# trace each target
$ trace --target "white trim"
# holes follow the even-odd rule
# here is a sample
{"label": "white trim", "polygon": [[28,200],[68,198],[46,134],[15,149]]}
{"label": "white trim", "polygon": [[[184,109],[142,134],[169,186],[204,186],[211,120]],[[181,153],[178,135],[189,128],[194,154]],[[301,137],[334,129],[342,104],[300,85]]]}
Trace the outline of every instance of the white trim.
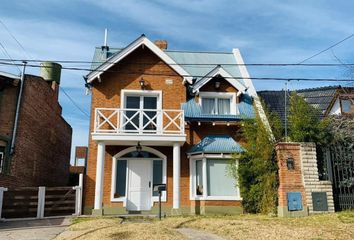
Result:
{"label": "white trim", "polygon": [[177,65],[175,61],[146,37],[143,35],[131,43],[125,48],[110,58],[96,69],[87,75],[87,82],[89,83],[95,80],[99,76],[110,68],[115,64],[119,62],[139,47],[143,46],[148,48],[180,75],[184,77],[184,81],[188,81],[192,85],[192,78],[181,66]]}
{"label": "white trim", "polygon": [[218,66],[213,69],[213,70],[206,74],[206,76],[201,79],[196,83],[195,83],[193,87],[193,91],[194,93],[199,92],[200,88],[206,84],[208,82],[215,77],[215,76],[220,75],[226,79],[224,80],[226,80],[239,91],[243,92],[244,94],[247,89],[247,87],[246,87],[236,79],[231,76],[227,71],[220,66]]}
{"label": "white trim", "polygon": [[[199,103],[201,107],[202,105],[202,98],[210,98],[219,99],[221,98],[226,99],[230,99],[230,115],[234,115],[238,113],[236,102],[236,93],[234,92],[206,92],[202,91],[204,92],[199,92]],[[217,101],[215,101],[215,108],[217,111]],[[215,115],[219,115],[218,111]]]}
{"label": "white trim", "polygon": [[129,96],[157,96],[157,109],[162,109],[162,91],[160,90],[134,90],[122,89],[121,92],[121,108],[126,108],[125,103],[126,105],[126,97]]}
{"label": "white trim", "polygon": [[181,135],[181,134],[176,135],[158,134],[142,134],[144,135],[133,133],[122,134],[102,133],[97,133],[91,132],[92,140],[97,141],[101,141],[107,143],[107,145],[123,145],[127,146],[136,144],[138,141],[142,142],[146,145],[153,146],[153,145],[158,146],[173,146],[173,142],[178,142],[182,145],[186,140],[186,134]]}
{"label": "white trim", "polygon": [[[129,160],[139,159],[140,160],[150,160],[151,162],[151,171],[153,171],[152,166],[153,168],[153,160],[162,160],[163,162],[163,183],[167,184],[167,159],[166,155],[155,149],[149,147],[143,146],[142,147],[142,151],[146,151],[156,155],[159,158],[120,158],[129,152],[136,151],[136,147],[135,146],[124,149],[115,155],[114,154],[112,161],[111,194],[110,193],[111,198],[111,202],[123,202],[123,207],[126,207],[126,202],[127,198],[126,197],[128,193],[128,183],[129,179],[128,175],[129,167]],[[116,168],[117,166],[116,162],[120,160],[127,160],[126,179],[126,196],[117,198],[114,197],[115,187],[116,189]],[[162,202],[166,202],[167,200],[167,188],[166,191],[162,191]],[[152,196],[151,194],[151,201],[152,207],[154,202],[158,202],[158,197],[156,196]],[[151,182],[153,182],[153,179],[151,179]],[[151,173],[151,177],[153,176]]]}
{"label": "white trim", "polygon": [[[237,201],[241,200],[239,188],[236,186],[235,188],[236,196],[208,196],[207,193],[208,186],[206,185],[208,184],[207,177],[207,160],[210,159],[218,159],[216,156],[212,155],[208,155],[208,157],[207,157],[203,155],[198,155],[200,156],[195,156],[190,158],[190,200],[237,200]],[[198,196],[195,194],[196,178],[196,161],[198,160],[202,160],[203,162],[203,196]],[[228,157],[219,157],[220,160],[231,159],[231,154],[227,154]],[[238,161],[236,160],[237,161],[237,165],[238,165]]]}

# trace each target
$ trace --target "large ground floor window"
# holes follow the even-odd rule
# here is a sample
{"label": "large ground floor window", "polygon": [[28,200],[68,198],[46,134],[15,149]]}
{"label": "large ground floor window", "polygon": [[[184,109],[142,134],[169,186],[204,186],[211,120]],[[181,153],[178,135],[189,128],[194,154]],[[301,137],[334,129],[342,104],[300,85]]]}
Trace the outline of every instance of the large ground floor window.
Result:
{"label": "large ground floor window", "polygon": [[229,174],[229,166],[231,159],[205,158],[202,159],[191,159],[191,170],[190,174],[191,180],[191,199],[219,200],[236,200],[240,199],[239,189],[236,185],[235,179]]}

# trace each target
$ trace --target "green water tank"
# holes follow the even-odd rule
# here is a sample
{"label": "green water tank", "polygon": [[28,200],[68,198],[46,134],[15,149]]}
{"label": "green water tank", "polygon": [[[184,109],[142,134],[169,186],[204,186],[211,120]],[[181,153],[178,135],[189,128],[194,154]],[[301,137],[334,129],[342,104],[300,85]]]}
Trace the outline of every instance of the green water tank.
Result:
{"label": "green water tank", "polygon": [[50,82],[54,81],[58,84],[60,84],[61,72],[62,67],[60,64],[53,62],[43,62],[39,65],[41,65],[40,72],[40,76],[45,80]]}

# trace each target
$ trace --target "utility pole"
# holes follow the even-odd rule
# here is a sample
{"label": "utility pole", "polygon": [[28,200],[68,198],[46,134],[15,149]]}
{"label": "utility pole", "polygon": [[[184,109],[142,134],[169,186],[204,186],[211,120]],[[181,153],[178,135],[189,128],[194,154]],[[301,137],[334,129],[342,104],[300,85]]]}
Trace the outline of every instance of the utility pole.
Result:
{"label": "utility pole", "polygon": [[285,104],[284,107],[284,113],[285,119],[283,120],[285,120],[284,124],[285,132],[285,142],[289,141],[288,140],[287,125],[287,95],[288,87],[288,83],[286,80],[285,84],[284,99]]}

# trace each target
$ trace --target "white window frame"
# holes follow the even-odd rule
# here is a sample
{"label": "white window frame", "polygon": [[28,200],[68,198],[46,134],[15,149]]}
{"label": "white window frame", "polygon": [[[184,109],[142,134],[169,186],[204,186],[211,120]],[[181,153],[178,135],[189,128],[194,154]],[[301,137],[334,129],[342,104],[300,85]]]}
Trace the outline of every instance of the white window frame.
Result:
{"label": "white window frame", "polygon": [[230,115],[234,115],[238,114],[238,111],[236,101],[237,94],[232,92],[199,92],[199,103],[202,108],[202,98],[214,98],[215,100],[214,102],[215,106],[215,110],[217,111],[215,115],[219,115],[218,110],[217,98],[218,99],[230,99]]}
{"label": "white window frame", "polygon": [[5,152],[0,152],[0,173],[4,172],[3,171],[4,164],[5,160]]}
{"label": "white window frame", "polygon": [[[162,107],[162,91],[158,90],[130,90],[124,89],[122,90],[121,91],[121,109],[126,109],[126,104],[127,100],[126,100],[128,96],[133,96],[140,97],[140,100],[139,109],[141,109],[143,98],[141,97],[157,97],[157,102],[156,113],[157,115],[158,113],[156,125],[157,123],[157,127],[156,132],[161,132],[163,127],[162,124],[162,111],[161,113]],[[124,118],[121,114],[120,119],[120,123],[123,124],[124,122]],[[140,122],[139,125],[140,127],[142,124],[143,118],[138,117]]]}
{"label": "white window frame", "polygon": [[[138,159],[144,161],[151,161],[151,182],[153,183],[153,160],[162,160],[163,164],[163,184],[166,184],[166,191],[162,191],[161,201],[166,203],[167,199],[167,157],[163,154],[157,150],[146,146],[142,146],[142,151],[151,152],[149,153],[155,154],[159,158],[120,158],[129,152],[136,151],[136,147],[134,146],[123,150],[115,155],[112,160],[111,191],[111,202],[123,202],[123,207],[126,207],[127,195],[128,195],[129,179],[128,173],[129,169],[129,160],[134,160]],[[126,193],[124,197],[120,197],[118,198],[114,197],[116,186],[116,175],[117,171],[116,170],[118,160],[127,160],[126,179]],[[154,203],[159,201],[158,196],[153,196],[153,185],[152,185],[151,190],[151,200],[152,207]]]}
{"label": "white window frame", "polygon": [[157,110],[161,110],[162,108],[162,91],[158,90],[130,90],[124,89],[122,90],[121,91],[121,108],[126,108],[126,97],[129,96],[142,96],[153,97],[157,97]]}
{"label": "white window frame", "polygon": [[[212,159],[229,160],[233,157],[229,154],[202,154],[200,155],[194,156],[190,156],[190,200],[242,200],[241,196],[240,195],[240,191],[238,186],[235,186],[235,190],[236,194],[235,196],[208,196],[207,189],[208,189],[207,182],[207,159]],[[203,162],[203,195],[196,195],[196,161],[198,160],[202,160]],[[238,165],[238,160],[236,160],[236,164]]]}

